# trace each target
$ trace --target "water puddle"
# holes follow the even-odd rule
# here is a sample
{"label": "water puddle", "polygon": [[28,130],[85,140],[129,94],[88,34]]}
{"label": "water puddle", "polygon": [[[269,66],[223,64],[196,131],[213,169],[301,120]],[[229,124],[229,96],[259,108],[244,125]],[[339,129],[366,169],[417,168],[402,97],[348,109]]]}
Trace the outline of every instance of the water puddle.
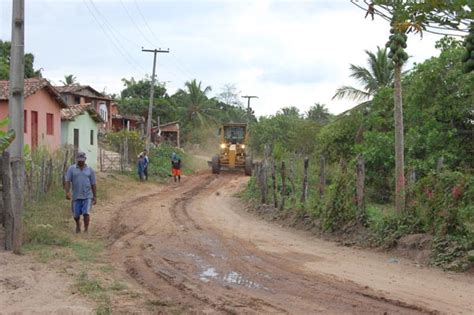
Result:
{"label": "water puddle", "polygon": [[208,282],[210,281],[210,278],[217,278],[218,274],[219,275],[216,271],[215,268],[210,267],[200,273],[200,280],[207,283]]}
{"label": "water puddle", "polygon": [[221,279],[225,282],[232,284],[240,285],[246,287],[246,288],[257,289],[261,288],[261,285],[251,280],[247,279],[240,274],[234,271],[232,271],[228,273]]}

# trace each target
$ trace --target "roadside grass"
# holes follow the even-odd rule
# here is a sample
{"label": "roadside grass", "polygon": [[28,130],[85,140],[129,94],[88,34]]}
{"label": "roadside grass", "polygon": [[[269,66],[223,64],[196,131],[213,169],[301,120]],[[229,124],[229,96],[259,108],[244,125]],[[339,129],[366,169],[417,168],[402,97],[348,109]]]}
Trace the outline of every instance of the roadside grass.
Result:
{"label": "roadside grass", "polygon": [[[112,301],[114,296],[126,294],[131,296],[137,293],[130,291],[127,285],[119,281],[111,279],[115,270],[105,255],[105,243],[98,237],[94,237],[93,234],[75,234],[75,224],[71,217],[70,202],[65,199],[64,191],[59,188],[55,188],[40,198],[37,202],[27,203],[23,219],[24,225],[24,241],[23,250],[30,254],[42,263],[52,263],[61,270],[72,269],[72,274],[75,278],[73,288],[96,303],[96,314],[113,314]],[[128,177],[116,174],[100,174],[98,178],[98,191],[99,203],[105,202],[112,194],[129,189],[130,181]]]}

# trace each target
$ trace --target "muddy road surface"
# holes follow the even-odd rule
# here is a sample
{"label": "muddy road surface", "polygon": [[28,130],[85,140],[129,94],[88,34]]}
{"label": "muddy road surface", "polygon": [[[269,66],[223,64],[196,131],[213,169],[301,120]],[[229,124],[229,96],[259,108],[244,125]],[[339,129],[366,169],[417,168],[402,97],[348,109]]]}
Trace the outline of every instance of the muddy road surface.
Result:
{"label": "muddy road surface", "polygon": [[252,314],[270,313],[283,314],[414,314],[422,313],[474,314],[474,282],[472,276],[449,274],[436,270],[421,268],[410,262],[390,263],[389,255],[342,247],[316,238],[307,233],[290,230],[262,220],[247,212],[241,201],[233,196],[245,186],[247,178],[236,174],[222,174],[218,176],[203,173],[185,178],[181,184],[170,184],[151,193],[122,203],[110,232],[110,253],[115,265],[154,296],[163,313],[168,313],[167,308],[179,309],[184,313],[213,314],[239,313]]}

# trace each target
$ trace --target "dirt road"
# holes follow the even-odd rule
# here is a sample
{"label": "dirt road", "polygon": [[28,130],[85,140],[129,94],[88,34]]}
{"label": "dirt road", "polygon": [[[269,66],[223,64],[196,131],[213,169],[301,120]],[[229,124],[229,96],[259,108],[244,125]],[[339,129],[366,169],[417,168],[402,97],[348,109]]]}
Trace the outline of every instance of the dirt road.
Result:
{"label": "dirt road", "polygon": [[241,202],[233,195],[244,187],[247,179],[239,175],[226,174],[218,176],[204,174],[186,177],[180,185],[172,185],[128,201],[121,205],[111,231],[111,254],[114,264],[157,298],[155,302],[163,313],[168,313],[171,308],[194,313],[226,313],[357,314],[406,314],[427,313],[474,314],[474,280],[472,276],[447,274],[437,270],[420,268],[409,262],[390,263],[390,257],[383,254],[337,246],[336,244],[320,240],[307,233],[289,230],[261,220],[246,212]]}

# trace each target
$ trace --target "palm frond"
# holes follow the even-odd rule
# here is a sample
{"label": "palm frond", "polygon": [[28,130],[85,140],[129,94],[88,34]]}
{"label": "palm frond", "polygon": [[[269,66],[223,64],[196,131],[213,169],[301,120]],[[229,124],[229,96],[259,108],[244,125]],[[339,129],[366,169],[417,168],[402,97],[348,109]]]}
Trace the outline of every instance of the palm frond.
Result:
{"label": "palm frond", "polygon": [[347,98],[351,99],[355,101],[359,101],[364,100],[370,98],[371,94],[362,90],[360,90],[356,88],[348,86],[342,86],[336,90],[336,92],[332,99],[338,99]]}

